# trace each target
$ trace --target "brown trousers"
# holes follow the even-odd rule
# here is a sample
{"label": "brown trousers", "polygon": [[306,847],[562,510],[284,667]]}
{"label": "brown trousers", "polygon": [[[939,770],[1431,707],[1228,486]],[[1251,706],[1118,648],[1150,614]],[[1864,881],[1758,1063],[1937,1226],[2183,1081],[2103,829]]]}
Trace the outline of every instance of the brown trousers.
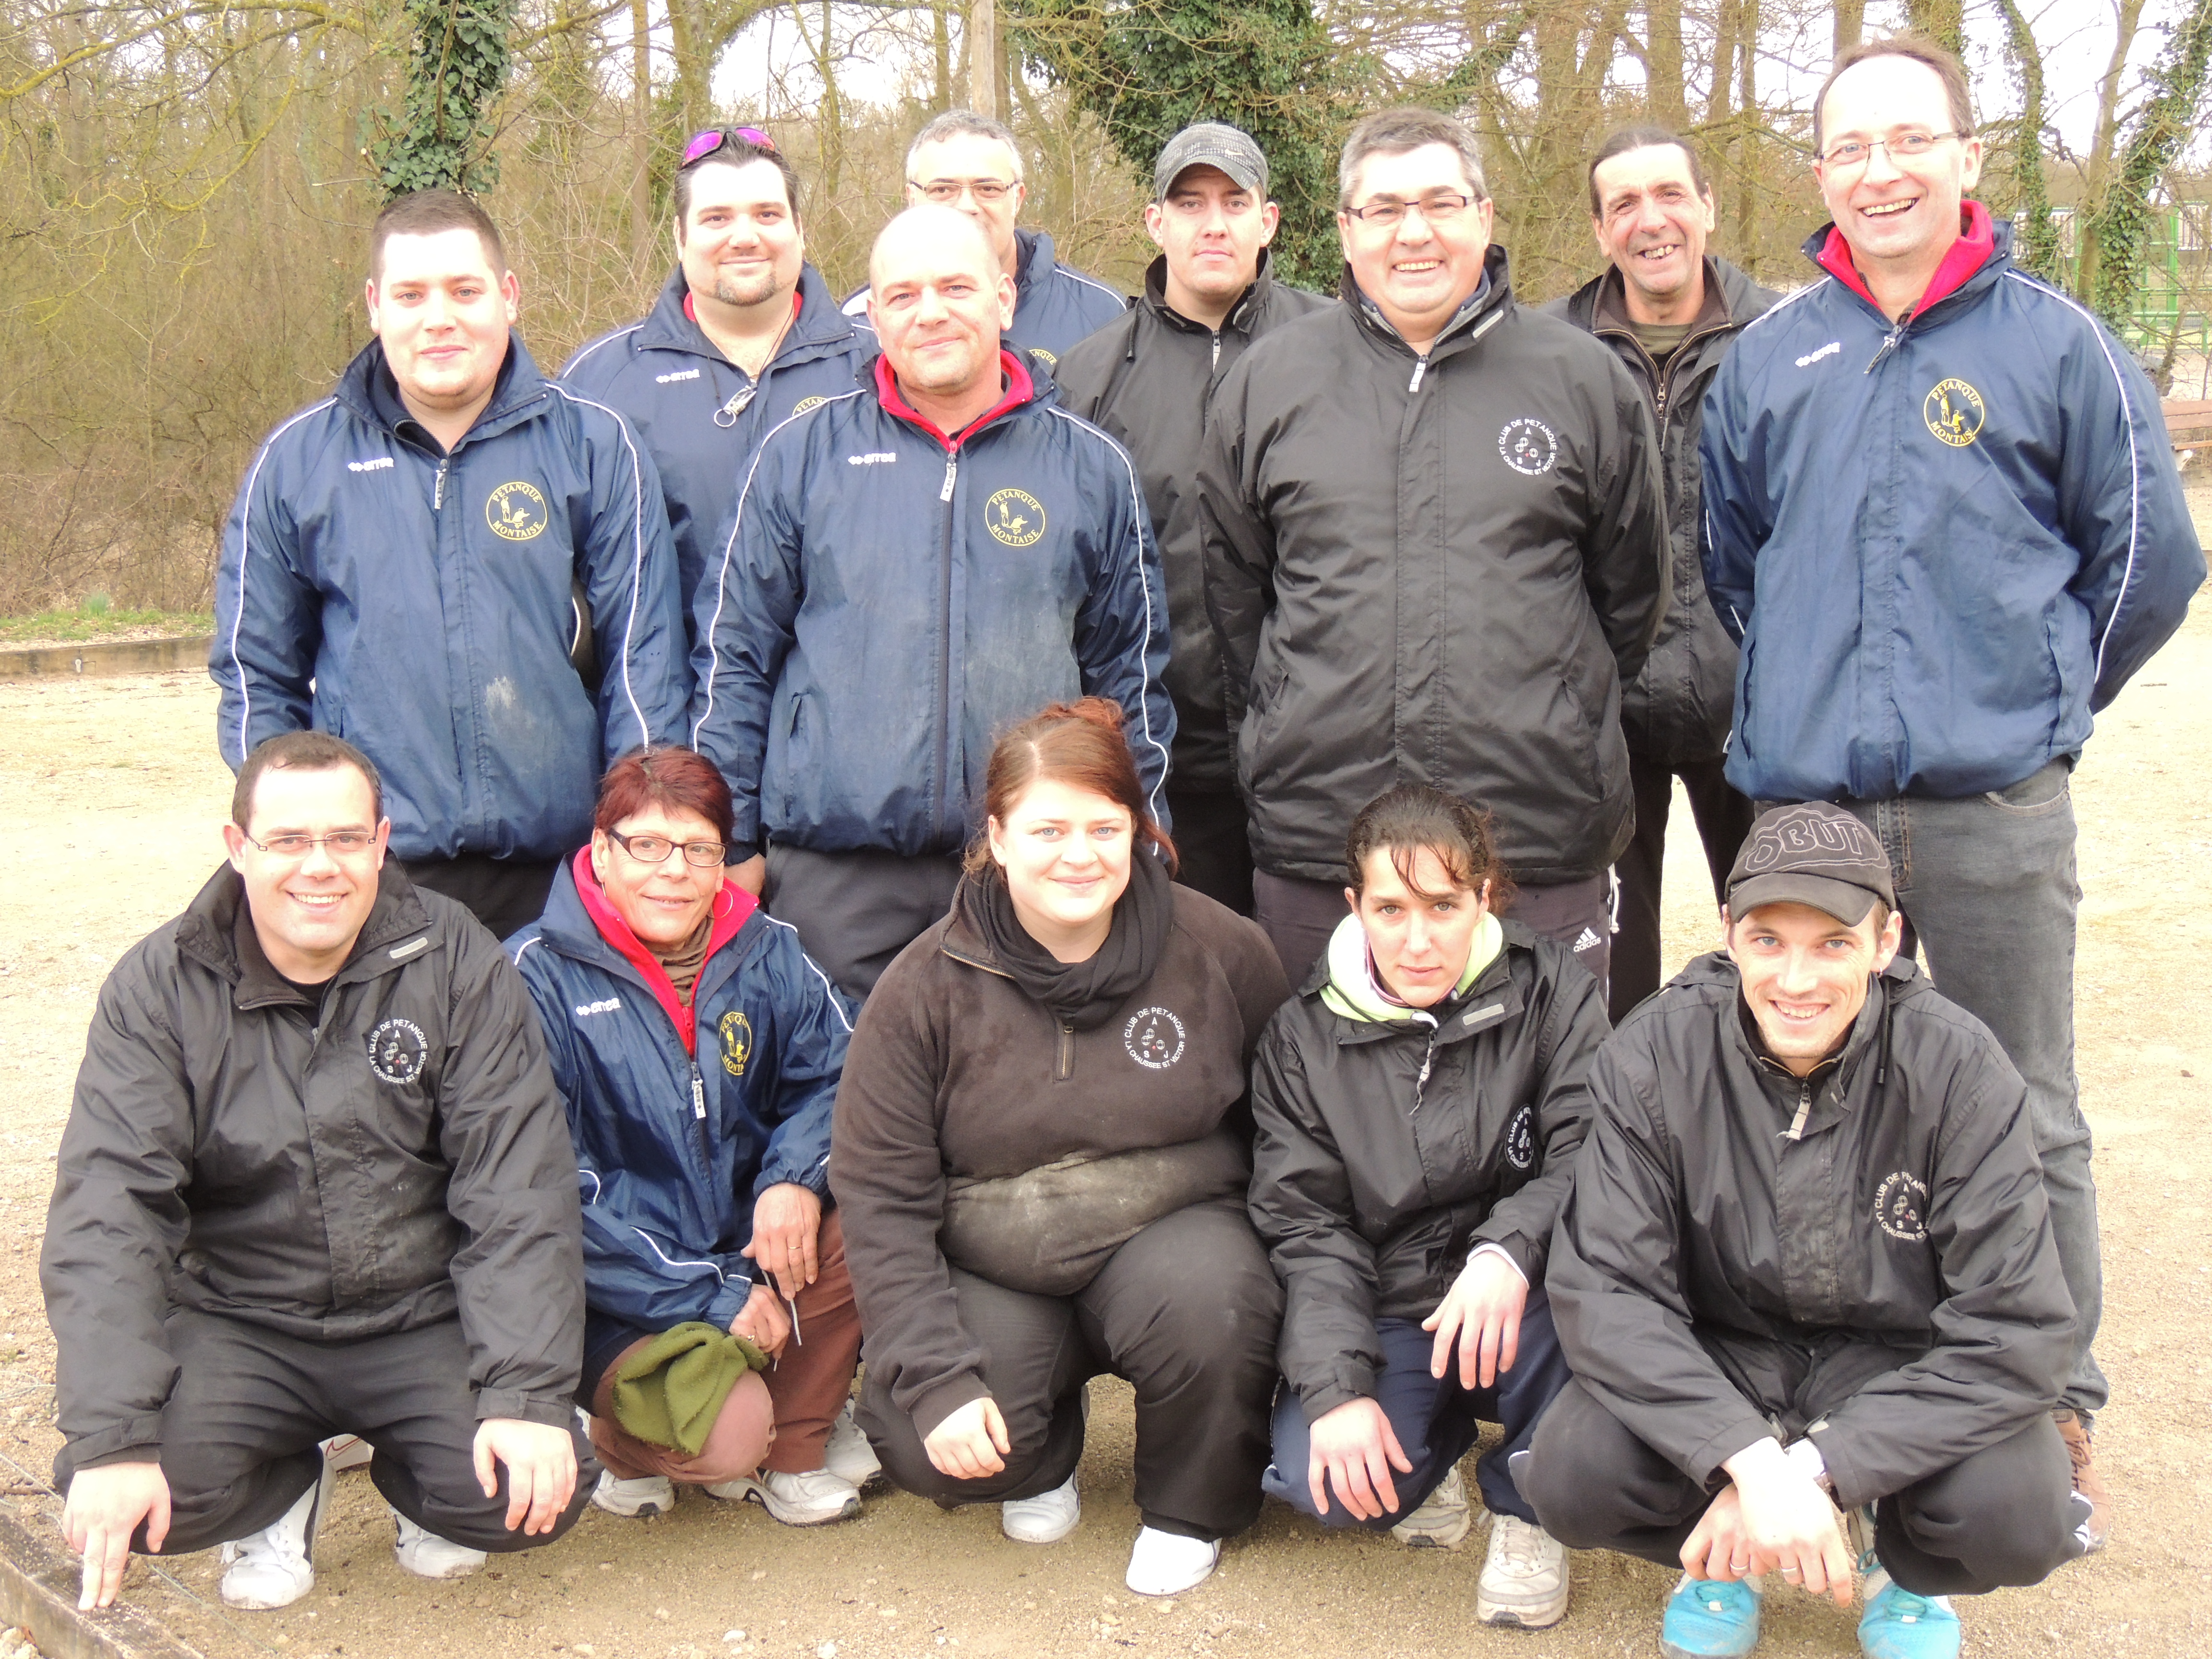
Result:
{"label": "brown trousers", "polygon": [[824,1448],[835,1419],[848,1397],[860,1350],[860,1329],[842,1242],[840,1212],[833,1207],[823,1215],[817,1240],[818,1278],[799,1292],[793,1334],[766,1372],[748,1373],[732,1389],[696,1456],[640,1439],[618,1425],[611,1410],[615,1380],[623,1364],[648,1338],[632,1345],[607,1366],[593,1395],[591,1439],[602,1463],[619,1480],[661,1475],[684,1484],[714,1484],[750,1474],[762,1467],[781,1473],[808,1473],[824,1468]]}

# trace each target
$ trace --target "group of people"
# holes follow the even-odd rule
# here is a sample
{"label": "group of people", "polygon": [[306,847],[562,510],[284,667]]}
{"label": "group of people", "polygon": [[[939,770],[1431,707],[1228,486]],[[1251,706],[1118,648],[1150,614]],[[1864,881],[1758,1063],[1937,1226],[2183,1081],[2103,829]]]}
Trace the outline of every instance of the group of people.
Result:
{"label": "group of people", "polygon": [[[1969,196],[1982,156],[1958,62],[1907,37],[1843,53],[1816,100],[1817,279],[1785,298],[1706,252],[1715,203],[1692,144],[1650,127],[1607,138],[1588,170],[1600,276],[1551,307],[1516,305],[1473,137],[1430,110],[1370,115],[1344,148],[1334,300],[1274,281],[1267,161],[1247,134],[1203,122],[1162,149],[1144,225],[1161,252],[1127,303],[1021,226],[1022,157],[1005,128],[962,112],[923,128],[862,291],[840,306],[805,258],[797,174],[759,129],[701,132],[675,171],[675,269],[652,313],[543,377],[514,331],[520,289],[483,210],[444,191],[398,198],[371,232],[368,349],[254,456],[224,538],[212,665],[234,792],[226,865],[102,987],[63,1148],[41,1267],[59,1354],[60,1484],[89,1607],[113,1598],[129,1555],[224,1547],[226,1601],[269,1608],[307,1594],[341,1436],[364,1442],[407,1571],[440,1578],[560,1536],[581,1513],[665,1514],[687,1485],[802,1527],[848,1519],[881,1480],[944,1503],[995,1502],[1010,1539],[1048,1545],[1073,1529],[1091,1379],[1124,1376],[1136,1395],[1134,1591],[1189,1589],[1272,1495],[1322,1522],[1456,1549],[1476,1515],[1458,1468],[1487,1422],[1478,1619],[1540,1629],[1566,1613],[1569,1548],[1613,1548],[1682,1570],[1661,1617],[1668,1656],[1748,1654],[1770,1586],[1865,1601],[1857,1632],[1875,1659],[1956,1655],[1955,1595],[2031,1583],[2104,1541],[2111,1504],[2092,1455],[2100,1279],[2089,1147],[2072,1066],[2073,765],[2100,709],[2177,627],[2206,571],[2148,381],[2090,314],[2008,260],[2008,232]],[[1675,781],[1687,788],[1721,915],[1720,947],[1660,985],[1660,857]]]}

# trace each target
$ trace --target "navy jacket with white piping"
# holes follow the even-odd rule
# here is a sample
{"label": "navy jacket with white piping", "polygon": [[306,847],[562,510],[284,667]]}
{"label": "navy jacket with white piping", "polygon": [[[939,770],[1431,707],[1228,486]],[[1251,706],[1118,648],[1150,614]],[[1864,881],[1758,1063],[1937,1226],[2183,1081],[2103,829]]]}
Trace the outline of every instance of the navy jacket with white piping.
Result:
{"label": "navy jacket with white piping", "polygon": [[1707,396],[1703,437],[1706,574],[1717,615],[1742,642],[1728,781],[1753,799],[1957,797],[2005,787],[2082,747],[2100,710],[2179,626],[2206,569],[2151,385],[2088,311],[2009,261],[2010,231],[1970,202],[1968,226],[1923,312],[1894,325],[1866,295],[1832,229],[1816,233],[1805,249],[1829,274],[1743,330]]}
{"label": "navy jacket with white piping", "polygon": [[878,358],[873,383],[793,416],[763,440],[740,492],[718,563],[698,593],[691,745],[714,760],[733,790],[738,843],[761,839],[827,852],[873,848],[909,856],[956,851],[978,827],[986,769],[996,731],[1050,702],[1092,693],[1117,702],[1150,804],[1160,821],[1175,715],[1161,678],[1169,647],[1163,579],[1137,473],[1127,453],[1101,430],[1059,407],[1052,383],[1002,350],[1006,398],[957,437],[948,438],[902,404],[886,361]]}
{"label": "navy jacket with white piping", "polygon": [[604,896],[584,897],[574,871],[589,869],[586,850],[558,873],[544,916],[507,941],[543,1023],[555,1082],[565,1101],[579,1164],[586,1301],[591,1311],[651,1332],[697,1319],[726,1329],[750,1297],[756,1267],[738,1253],[750,1242],[754,1200],[770,1186],[789,1182],[826,1195],[832,1105],[852,1028],[853,1008],[805,955],[793,929],[767,916],[732,883],[717,900],[718,922],[693,991],[697,1062],[653,985],[594,922],[592,908],[612,914]]}
{"label": "navy jacket with white piping", "polygon": [[[367,753],[382,772],[394,854],[404,860],[477,854],[526,860],[559,857],[587,838],[597,781],[605,763],[644,743],[679,737],[688,687],[672,555],[653,461],[619,414],[543,378],[515,335],[496,388],[476,425],[447,453],[414,421],[386,418],[398,401],[377,341],[351,362],[333,394],[286,419],[257,452],[223,532],[210,670],[220,687],[220,752],[234,770],[262,739],[300,728],[334,732]],[[596,709],[570,659],[578,581],[590,608],[603,674]]]}
{"label": "navy jacket with white piping", "polygon": [[776,354],[757,381],[727,360],[685,309],[690,290],[680,264],[671,275],[649,315],[639,322],[604,334],[580,348],[560,373],[561,383],[619,409],[643,440],[658,467],[677,556],[680,601],[689,629],[690,604],[738,488],[745,461],[765,433],[810,402],[849,391],[877,343],[866,322],[842,314],[815,267],[802,265],[794,319]]}
{"label": "navy jacket with white piping", "polygon": [[[1119,317],[1131,304],[1127,295],[1057,260],[1051,235],[1042,231],[1017,229],[1018,261],[1016,310],[1012,327],[1006,331],[1003,344],[1018,352],[1037,354],[1048,368],[1076,344]],[[868,289],[865,287],[847,299],[843,308],[848,318],[865,319]]]}

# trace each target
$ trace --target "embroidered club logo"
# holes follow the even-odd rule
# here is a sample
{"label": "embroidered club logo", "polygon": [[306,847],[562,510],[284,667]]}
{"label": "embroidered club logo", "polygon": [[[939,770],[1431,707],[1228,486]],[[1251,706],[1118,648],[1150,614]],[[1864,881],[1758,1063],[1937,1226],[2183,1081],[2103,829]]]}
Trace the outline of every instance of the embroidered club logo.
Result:
{"label": "embroidered club logo", "polygon": [[408,1019],[392,1017],[377,1024],[367,1039],[368,1059],[373,1071],[381,1079],[396,1086],[412,1084],[423,1073],[429,1046],[421,1028]]}
{"label": "embroidered club logo", "polygon": [[1030,355],[1048,368],[1056,368],[1058,358],[1055,354],[1043,348],[1029,347]]}
{"label": "embroidered club logo", "polygon": [[1883,1231],[1891,1237],[1906,1242],[1924,1242],[1928,1237],[1926,1214],[1929,1192],[1925,1183],[1908,1171],[1898,1171],[1885,1178],[1878,1189],[1875,1205],[1875,1218]]}
{"label": "embroidered club logo", "polygon": [[1152,1006],[1136,1012],[1125,1024],[1123,1037],[1126,1050],[1137,1063],[1148,1069],[1165,1070],[1182,1058],[1186,1044],[1186,1029],[1177,1015],[1163,1006]]}
{"label": "embroidered club logo", "polygon": [[983,508],[987,529],[994,538],[1011,547],[1028,547],[1040,539],[1046,528],[1046,514],[1038,500],[1023,489],[1010,488],[999,490],[988,497]]}
{"label": "embroidered club logo", "polygon": [[721,1062],[725,1070],[733,1076],[743,1077],[747,1061],[753,1050],[753,1032],[746,1016],[742,1011],[733,1011],[722,1016],[717,1028]]}
{"label": "embroidered club logo", "polygon": [[1547,424],[1532,417],[1522,417],[1508,422],[1500,432],[1498,441],[1499,453],[1509,466],[1527,476],[1540,476],[1551,471],[1556,463],[1558,452],[1557,436]]}
{"label": "embroidered club logo", "polygon": [[490,493],[486,504],[486,520],[495,533],[509,541],[525,541],[535,538],[545,529],[549,519],[544,496],[533,485],[520,481],[501,484]]}
{"label": "embroidered club logo", "polygon": [[1509,1124],[1504,1142],[1504,1155],[1509,1164],[1516,1171],[1525,1173],[1531,1170],[1534,1162],[1534,1112],[1533,1103],[1523,1103],[1515,1113]]}
{"label": "embroidered club logo", "polygon": [[803,398],[795,404],[791,414],[795,416],[819,405],[826,400],[822,396],[815,395]]}
{"label": "embroidered club logo", "polygon": [[1928,394],[1923,402],[1923,419],[1930,433],[1947,446],[1961,448],[1973,442],[1983,427],[1985,413],[1984,400],[1978,392],[1965,381],[1954,378],[1941,380]]}

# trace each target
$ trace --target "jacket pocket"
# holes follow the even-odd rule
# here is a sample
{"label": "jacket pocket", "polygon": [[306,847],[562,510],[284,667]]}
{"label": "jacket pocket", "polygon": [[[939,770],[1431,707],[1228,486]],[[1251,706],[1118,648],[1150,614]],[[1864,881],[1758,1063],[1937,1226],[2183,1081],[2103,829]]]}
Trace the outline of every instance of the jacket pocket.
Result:
{"label": "jacket pocket", "polygon": [[2051,761],[2026,778],[2002,789],[1985,792],[1984,799],[2002,812],[2013,817],[2037,817],[2048,816],[2068,805],[2070,800],[2070,764],[2063,759]]}
{"label": "jacket pocket", "polygon": [[1290,667],[1286,659],[1279,659],[1269,666],[1261,680],[1261,694],[1248,710],[1241,750],[1248,783],[1256,786],[1269,767],[1282,721],[1281,716],[1287,696]]}
{"label": "jacket pocket", "polygon": [[808,774],[811,737],[806,692],[793,693],[788,706],[772,720],[770,742],[763,759],[763,796],[765,804],[769,787],[774,790],[774,811],[767,827],[785,827],[800,820],[799,781]]}

